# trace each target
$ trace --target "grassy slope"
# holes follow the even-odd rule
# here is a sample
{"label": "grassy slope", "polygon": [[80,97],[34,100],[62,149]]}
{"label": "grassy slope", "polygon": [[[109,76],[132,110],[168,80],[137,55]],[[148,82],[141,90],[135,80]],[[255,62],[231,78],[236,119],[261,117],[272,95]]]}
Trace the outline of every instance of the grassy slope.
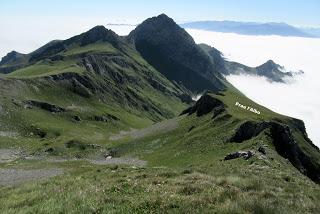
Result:
{"label": "grassy slope", "polygon": [[[144,168],[135,168],[124,166],[97,166],[82,162],[50,163],[43,161],[27,161],[19,160],[9,164],[2,164],[3,168],[23,168],[60,167],[69,173],[41,182],[31,182],[15,187],[1,187],[0,202],[4,205],[3,210],[7,213],[19,211],[23,212],[43,212],[50,213],[63,212],[86,213],[90,212],[109,213],[175,213],[179,212],[198,213],[318,213],[320,209],[318,201],[320,194],[319,186],[315,184],[295,169],[289,162],[278,155],[273,149],[267,135],[262,134],[255,138],[239,144],[224,142],[243,120],[267,120],[275,118],[287,119],[260,106],[231,89],[224,92],[225,96],[213,95],[227,103],[227,113],[232,115],[232,118],[217,118],[213,121],[210,114],[200,117],[194,115],[188,116],[181,116],[178,120],[179,126],[175,129],[168,129],[166,133],[159,132],[159,129],[148,135],[134,138],[127,137],[107,144],[118,149],[119,156],[135,156],[148,161],[148,166]],[[248,160],[238,159],[227,161],[221,161],[226,154],[234,151],[252,149],[256,150],[261,145],[268,145],[266,159],[258,155]],[[259,109],[262,114],[258,117],[250,112],[243,112],[233,105],[235,100]],[[191,126],[195,127],[189,132]]]}
{"label": "grassy slope", "polygon": [[64,60],[53,61],[49,60],[43,60],[34,64],[15,71],[5,76],[17,78],[29,78],[40,77],[57,74],[68,72],[72,72],[83,73],[85,69],[77,65],[78,56],[81,54],[99,53],[106,54],[113,54],[118,52],[113,46],[108,43],[95,43],[83,47],[77,46],[71,47],[66,51],[60,53],[60,55],[64,57]]}
{"label": "grassy slope", "polygon": [[[102,94],[104,100],[109,101],[102,101],[99,95],[94,95],[87,98],[80,95],[69,90],[69,88],[59,84],[42,79],[42,77],[68,72],[76,72],[80,75],[85,75],[87,74],[84,68],[79,66],[79,56],[92,54],[113,55],[120,56],[121,53],[111,45],[107,43],[95,43],[83,47],[75,46],[64,52],[58,53],[65,58],[60,61],[43,60],[35,64],[19,70],[5,76],[2,82],[0,93],[2,93],[1,100],[2,112],[0,112],[0,119],[5,125],[1,125],[1,130],[5,131],[19,133],[16,138],[0,136],[0,147],[22,147],[31,151],[43,151],[49,148],[54,148],[58,151],[63,150],[65,143],[73,139],[83,141],[89,144],[107,144],[106,140],[113,133],[132,128],[140,128],[145,127],[153,123],[155,119],[149,115],[147,111],[142,111],[133,107],[116,102],[117,97],[113,97],[109,93]],[[141,79],[140,85],[128,84],[128,86],[140,96],[157,106],[164,112],[162,118],[178,114],[187,105],[180,102],[178,97],[168,96],[150,86],[146,81],[142,75],[153,77],[168,86],[168,90],[175,91],[175,87],[170,82],[160,75],[152,68],[132,49],[128,48],[126,51],[131,58],[127,57],[125,60],[132,63],[138,62],[143,66],[147,67],[149,73],[138,73],[127,68],[122,68],[115,64],[110,63],[111,67],[121,75],[124,72],[132,77]],[[38,108],[28,109],[24,109],[23,100],[37,100],[57,105],[66,109],[66,112],[54,114]],[[120,121],[99,122],[92,119],[96,116],[101,116],[103,115],[115,115]],[[46,138],[40,138],[33,135],[36,128],[47,133]],[[91,75],[95,82],[103,81],[101,77],[97,75]],[[120,86],[112,82],[109,82],[108,88],[119,88]],[[78,123],[72,118],[78,115],[82,120]]]}
{"label": "grassy slope", "polygon": [[[31,182],[14,187],[0,187],[0,202],[4,213],[44,212],[48,213],[67,212],[81,213],[96,212],[133,213],[172,212],[205,213],[203,212],[236,213],[254,212],[259,213],[317,213],[320,209],[317,201],[320,196],[319,187],[297,171],[294,167],[274,151],[267,135],[262,135],[240,144],[225,143],[237,126],[245,120],[271,120],[275,118],[286,120],[291,119],[275,113],[251,101],[230,86],[224,96],[214,95],[225,103],[231,118],[218,118],[212,122],[211,115],[201,117],[191,116],[183,116],[177,119],[179,126],[164,133],[156,130],[153,134],[138,138],[126,137],[117,141],[110,141],[109,137],[114,133],[131,128],[142,128],[154,123],[153,119],[133,108],[103,102],[97,97],[84,98],[63,87],[59,87],[37,78],[62,72],[59,70],[29,68],[29,72],[17,72],[1,85],[1,104],[0,123],[2,130],[21,133],[16,137],[0,137],[0,148],[19,147],[30,152],[42,153],[49,148],[55,148],[53,155],[83,157],[98,151],[66,150],[64,143],[73,139],[86,143],[100,144],[107,149],[111,147],[117,149],[118,156],[134,156],[148,161],[148,167],[139,169],[123,166],[97,166],[82,162],[50,163],[43,161],[18,160],[8,164],[0,164],[1,168],[43,168],[57,167],[62,168],[68,173],[44,182]],[[142,90],[131,85],[142,96],[146,96],[156,104],[177,114],[186,107],[174,98],[169,97],[147,86]],[[38,109],[25,109],[12,103],[12,98],[21,101],[28,99],[47,101],[70,110],[64,113],[54,114]],[[247,161],[242,159],[227,161],[221,161],[226,154],[240,150],[257,149],[261,145],[268,145],[268,159],[253,157]],[[69,61],[84,53],[114,54],[119,52],[109,47],[94,43],[94,47],[74,48],[62,53]],[[92,116],[110,114],[118,117],[121,121],[99,122],[91,120]],[[260,116],[235,107],[235,101],[254,107],[261,112]],[[128,49],[133,60],[147,66],[146,62],[133,50]],[[48,135],[43,139],[30,134],[35,128],[46,131]],[[157,73],[152,73],[168,85],[171,91],[174,87],[167,80]],[[76,122],[71,118],[75,115],[81,116],[82,121]],[[132,76],[136,73],[130,70],[124,70]]]}

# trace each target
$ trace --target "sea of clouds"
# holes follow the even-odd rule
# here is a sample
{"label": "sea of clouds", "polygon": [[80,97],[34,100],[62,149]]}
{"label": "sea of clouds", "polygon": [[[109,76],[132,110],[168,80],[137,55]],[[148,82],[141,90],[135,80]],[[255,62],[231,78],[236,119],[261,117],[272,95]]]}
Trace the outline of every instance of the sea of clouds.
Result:
{"label": "sea of clouds", "polygon": [[267,107],[276,112],[286,115],[301,119],[305,122],[308,135],[319,148],[320,146],[320,51],[320,39],[291,37],[271,36],[248,36],[229,33],[221,33],[187,29],[187,30],[193,37],[197,43],[206,43],[222,51],[226,58],[230,60],[235,61],[251,66],[257,66],[271,59],[277,63],[284,66],[289,70],[303,70],[305,74],[297,77],[288,84],[275,83],[271,83],[262,77],[242,75],[233,75],[226,77],[230,82],[247,96],[258,103]]}
{"label": "sea of clouds", "polygon": [[[297,77],[290,84],[272,83],[268,82],[265,78],[253,76],[237,75],[228,76],[227,79],[247,96],[258,103],[267,107],[276,112],[304,120],[307,130],[309,136],[318,147],[320,147],[320,65],[320,39],[291,37],[269,36],[249,36],[230,33],[221,33],[190,29],[186,29],[192,36],[197,43],[206,43],[222,51],[225,57],[230,60],[239,62],[251,66],[257,66],[271,59],[277,63],[284,66],[289,70],[303,70],[305,74]],[[127,26],[107,25],[105,18],[87,19],[83,19],[80,23],[78,18],[67,17],[58,19],[52,16],[52,20],[41,20],[34,18],[34,20],[27,20],[21,25],[21,19],[12,20],[0,23],[0,26],[3,30],[0,36],[2,43],[0,47],[0,58],[10,51],[15,50],[20,52],[27,53],[32,51],[53,39],[64,39],[83,32],[100,23],[113,30],[120,35],[126,35],[136,27],[132,26]],[[123,24],[123,19],[119,21]]]}

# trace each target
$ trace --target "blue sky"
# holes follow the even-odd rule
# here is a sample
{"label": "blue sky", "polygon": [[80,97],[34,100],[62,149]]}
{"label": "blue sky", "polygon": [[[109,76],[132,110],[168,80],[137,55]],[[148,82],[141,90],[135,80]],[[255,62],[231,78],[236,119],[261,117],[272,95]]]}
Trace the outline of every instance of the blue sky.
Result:
{"label": "blue sky", "polygon": [[165,13],[179,22],[198,20],[237,20],[239,21],[284,22],[295,25],[320,26],[320,0],[200,0],[163,0],[159,1],[143,0],[89,0],[84,1],[80,0],[56,0],[52,1],[38,0],[30,0],[26,1],[16,0],[0,0],[0,16],[10,17],[11,16],[56,16],[91,17],[97,16],[115,19],[121,19],[125,20],[130,19],[142,20],[148,17],[156,15],[161,13]]}

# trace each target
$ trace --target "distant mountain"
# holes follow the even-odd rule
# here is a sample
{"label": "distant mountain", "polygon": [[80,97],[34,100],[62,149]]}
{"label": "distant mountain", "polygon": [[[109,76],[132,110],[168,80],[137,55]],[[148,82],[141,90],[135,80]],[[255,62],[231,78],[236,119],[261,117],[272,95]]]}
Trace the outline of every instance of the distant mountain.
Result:
{"label": "distant mountain", "polygon": [[25,54],[20,53],[15,51],[11,51],[5,56],[4,56],[0,62],[0,73],[9,73],[14,70],[21,68],[28,60],[28,56]]}
{"label": "distant mountain", "polygon": [[305,29],[299,28],[289,25],[285,23],[278,23],[272,22],[268,23],[248,22],[224,21],[198,21],[194,22],[189,22],[180,25],[184,28],[190,28],[204,30],[219,32],[228,33],[235,33],[245,35],[274,35],[285,36],[306,37],[320,37],[320,34],[314,33]]}
{"label": "distant mountain", "polygon": [[320,27],[301,27],[300,29],[304,32],[315,37],[320,38]]}
{"label": "distant mountain", "polygon": [[215,68],[225,75],[236,74],[244,74],[262,76],[266,78],[271,82],[277,82],[286,83],[287,78],[291,78],[297,75],[303,74],[303,71],[295,72],[290,71],[286,71],[284,67],[277,64],[274,61],[270,60],[259,66],[255,67],[250,67],[237,62],[228,61],[224,59],[223,54],[218,50],[205,44],[198,44],[204,50],[211,56],[215,66]]}

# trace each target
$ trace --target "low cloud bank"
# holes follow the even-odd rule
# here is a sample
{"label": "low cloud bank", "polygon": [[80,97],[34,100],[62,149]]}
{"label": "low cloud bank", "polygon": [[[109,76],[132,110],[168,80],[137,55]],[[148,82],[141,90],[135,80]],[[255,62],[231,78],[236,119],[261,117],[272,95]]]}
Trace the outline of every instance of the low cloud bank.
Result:
{"label": "low cloud bank", "polygon": [[257,66],[271,59],[291,70],[303,70],[306,74],[297,76],[290,84],[271,83],[262,77],[243,75],[233,75],[226,77],[230,82],[247,96],[257,102],[279,113],[304,120],[308,134],[315,144],[320,148],[320,134],[319,130],[320,124],[320,100],[319,96],[320,90],[320,39],[272,36],[247,36],[228,33],[220,33],[189,29],[187,30],[193,37],[197,43],[205,43],[215,47],[222,51],[229,60],[233,60],[251,66]]}

